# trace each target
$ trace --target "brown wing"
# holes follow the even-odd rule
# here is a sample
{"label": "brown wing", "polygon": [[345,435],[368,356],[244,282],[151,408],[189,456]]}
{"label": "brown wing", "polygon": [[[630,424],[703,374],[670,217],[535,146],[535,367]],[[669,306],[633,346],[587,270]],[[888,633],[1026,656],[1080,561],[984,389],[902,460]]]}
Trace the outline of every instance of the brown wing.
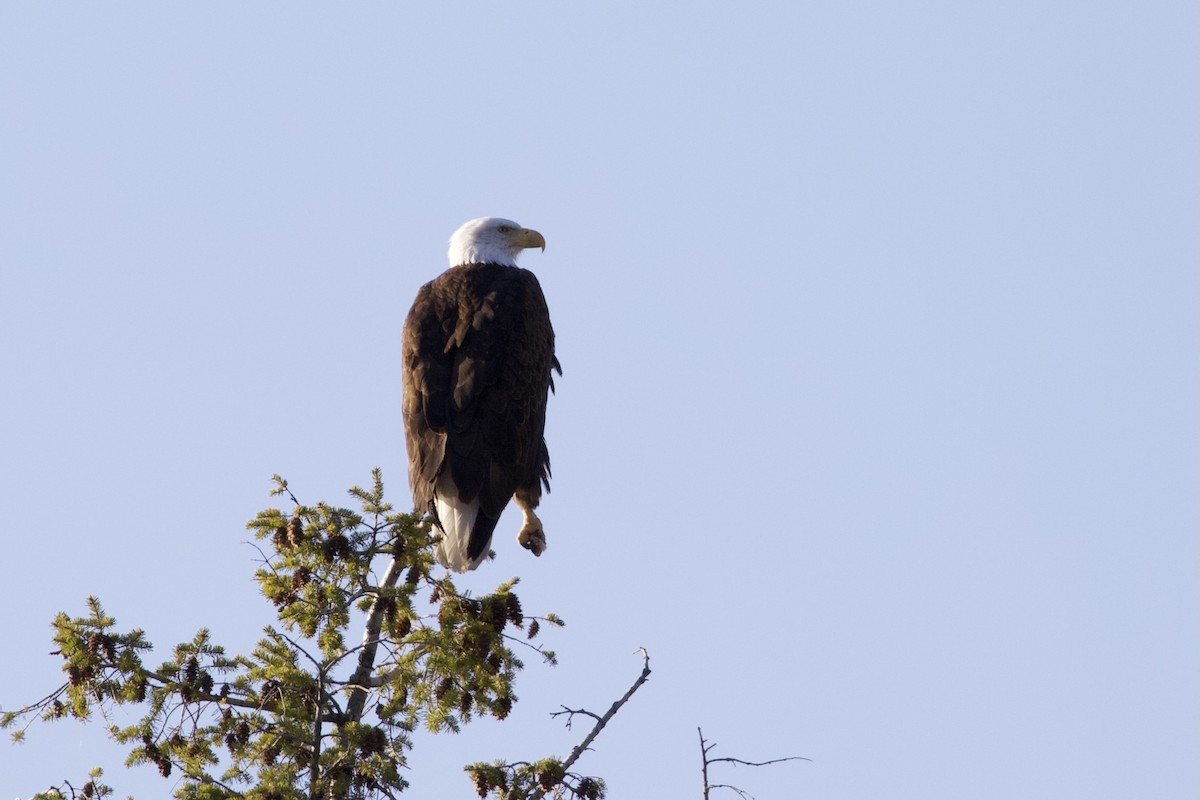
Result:
{"label": "brown wing", "polygon": [[487,525],[485,545],[498,517],[515,491],[535,504],[549,476],[549,460],[544,440],[545,410],[552,368],[559,368],[554,355],[554,338],[544,297],[534,274],[519,268],[475,264],[453,268],[420,289],[404,326],[404,411],[410,482],[417,509],[429,510],[438,476],[447,468],[462,501],[480,501],[480,524]]}

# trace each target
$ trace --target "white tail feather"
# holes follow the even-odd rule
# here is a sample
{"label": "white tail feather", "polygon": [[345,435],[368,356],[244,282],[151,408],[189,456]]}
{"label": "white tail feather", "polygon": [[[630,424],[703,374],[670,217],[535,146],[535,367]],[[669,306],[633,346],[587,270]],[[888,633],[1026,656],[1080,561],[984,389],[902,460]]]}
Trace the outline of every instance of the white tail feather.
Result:
{"label": "white tail feather", "polygon": [[457,572],[464,572],[475,569],[487,557],[487,548],[474,560],[470,559],[468,552],[470,538],[479,510],[479,502],[465,503],[458,499],[453,490],[445,495],[439,490],[435,495],[435,505],[442,532],[442,536],[435,548],[435,556],[441,564]]}

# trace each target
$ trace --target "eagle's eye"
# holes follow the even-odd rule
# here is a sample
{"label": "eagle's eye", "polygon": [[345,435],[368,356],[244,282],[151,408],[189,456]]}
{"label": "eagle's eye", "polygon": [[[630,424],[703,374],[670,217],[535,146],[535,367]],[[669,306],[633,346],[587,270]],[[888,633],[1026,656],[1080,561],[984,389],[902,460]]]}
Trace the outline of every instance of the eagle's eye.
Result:
{"label": "eagle's eye", "polygon": [[512,231],[511,227],[507,225],[502,225],[498,227],[499,232],[504,233],[508,233]]}

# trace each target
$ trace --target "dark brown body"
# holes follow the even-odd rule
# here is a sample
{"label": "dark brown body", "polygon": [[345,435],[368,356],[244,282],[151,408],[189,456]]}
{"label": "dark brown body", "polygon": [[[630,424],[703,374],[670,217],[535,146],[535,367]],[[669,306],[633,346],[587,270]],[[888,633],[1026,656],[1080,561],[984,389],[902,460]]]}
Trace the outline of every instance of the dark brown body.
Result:
{"label": "dark brown body", "polygon": [[410,483],[417,509],[437,515],[434,499],[439,480],[448,474],[460,501],[479,504],[479,513],[470,535],[469,552],[473,559],[485,553],[500,514],[514,494],[522,506],[535,508],[551,474],[544,433],[548,391],[553,388],[551,369],[561,370],[554,354],[554,337],[544,296],[534,274],[521,268],[489,264],[472,264],[453,267],[420,289],[405,323],[403,337],[404,414]]}

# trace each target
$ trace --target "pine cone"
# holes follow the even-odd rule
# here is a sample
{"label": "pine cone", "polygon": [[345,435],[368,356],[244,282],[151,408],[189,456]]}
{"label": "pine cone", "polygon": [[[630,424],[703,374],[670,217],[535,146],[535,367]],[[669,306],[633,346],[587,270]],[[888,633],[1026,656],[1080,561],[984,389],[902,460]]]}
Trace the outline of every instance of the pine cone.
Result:
{"label": "pine cone", "polygon": [[303,531],[303,522],[299,516],[294,516],[288,521],[286,542],[292,547],[300,545],[303,541],[304,536]]}

